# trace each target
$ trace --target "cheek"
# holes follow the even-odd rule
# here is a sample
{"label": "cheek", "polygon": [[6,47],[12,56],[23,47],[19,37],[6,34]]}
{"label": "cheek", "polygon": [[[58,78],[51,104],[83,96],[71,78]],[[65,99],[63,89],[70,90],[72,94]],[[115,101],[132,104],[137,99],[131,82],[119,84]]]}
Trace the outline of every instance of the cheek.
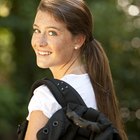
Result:
{"label": "cheek", "polygon": [[36,40],[34,36],[34,34],[31,39],[31,44],[32,48],[34,48]]}
{"label": "cheek", "polygon": [[69,49],[69,51],[73,49],[73,42],[69,36],[68,38],[66,38],[60,39],[58,43],[59,45],[58,49],[61,51],[68,51]]}
{"label": "cheek", "polygon": [[69,44],[69,42],[65,42],[64,44],[64,41],[61,45],[60,43],[59,46],[57,46],[56,50],[57,48],[57,53],[59,56],[59,58],[64,60],[65,61],[67,59],[71,58],[74,50],[74,48],[72,44]]}

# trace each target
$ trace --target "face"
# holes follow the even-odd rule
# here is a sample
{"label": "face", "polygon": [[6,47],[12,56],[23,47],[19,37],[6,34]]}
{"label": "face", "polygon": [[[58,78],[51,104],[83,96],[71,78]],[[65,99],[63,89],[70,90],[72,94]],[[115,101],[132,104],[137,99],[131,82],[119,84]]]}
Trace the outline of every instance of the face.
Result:
{"label": "face", "polygon": [[46,12],[43,12],[39,10],[37,13],[33,26],[34,32],[32,38],[32,46],[34,50],[36,55],[37,65],[42,68],[55,68],[62,67],[66,65],[76,56],[75,49],[74,50],[76,39],[72,35],[67,29],[65,24],[55,19],[54,18],[52,15]]}

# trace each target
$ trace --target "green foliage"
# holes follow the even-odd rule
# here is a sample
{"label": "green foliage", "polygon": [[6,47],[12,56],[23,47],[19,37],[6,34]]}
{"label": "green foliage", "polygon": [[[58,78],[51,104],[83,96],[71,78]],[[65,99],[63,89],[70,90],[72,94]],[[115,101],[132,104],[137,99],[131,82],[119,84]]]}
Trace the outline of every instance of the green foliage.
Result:
{"label": "green foliage", "polygon": [[[29,95],[30,87],[34,81],[45,76],[51,76],[50,71],[48,70],[43,70],[39,69],[36,65],[34,52],[32,50],[30,41],[32,33],[32,25],[34,18],[37,6],[40,1],[34,0],[0,0],[0,128],[1,130],[0,135],[0,139],[12,140],[16,139],[16,128],[19,122],[25,118],[27,114],[27,104]],[[123,117],[125,121],[126,127],[128,134],[130,140],[138,140],[140,136],[139,132],[140,126],[140,106],[139,102],[140,96],[139,91],[140,77],[139,73],[140,69],[140,60],[139,62],[140,54],[140,14],[133,16],[131,14],[132,10],[128,14],[128,9],[132,4],[138,6],[139,0],[119,0],[115,1],[111,0],[106,1],[100,0],[86,0],[89,6],[93,13],[94,24],[94,28],[93,33],[95,38],[101,42],[107,54],[109,59],[117,95],[119,99],[121,107]]]}

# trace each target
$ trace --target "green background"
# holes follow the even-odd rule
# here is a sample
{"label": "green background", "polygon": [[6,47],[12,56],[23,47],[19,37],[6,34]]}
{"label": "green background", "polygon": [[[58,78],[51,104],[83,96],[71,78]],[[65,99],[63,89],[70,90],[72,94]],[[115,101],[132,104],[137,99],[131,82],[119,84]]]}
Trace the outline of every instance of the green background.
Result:
{"label": "green background", "polygon": [[[29,95],[30,88],[33,82],[38,79],[45,77],[45,76],[50,77],[50,73],[49,70],[39,69],[36,65],[34,52],[32,50],[30,41],[32,34],[32,25],[36,11],[39,0],[0,0],[0,140],[16,140],[16,131],[18,123],[25,119],[27,112],[27,106]],[[140,73],[140,12],[140,0],[86,0],[94,16],[94,29],[93,33],[95,38],[101,42],[108,56],[114,81],[117,97],[119,98],[122,115],[125,123],[127,133],[130,140],[140,140]]]}

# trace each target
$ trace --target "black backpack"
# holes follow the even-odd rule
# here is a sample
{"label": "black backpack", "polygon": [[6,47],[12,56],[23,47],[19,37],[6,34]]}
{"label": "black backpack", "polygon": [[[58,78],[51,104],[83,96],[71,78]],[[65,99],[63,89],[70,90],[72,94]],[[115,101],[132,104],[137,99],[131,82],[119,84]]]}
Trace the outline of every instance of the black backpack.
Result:
{"label": "black backpack", "polygon": [[[39,86],[43,84],[47,86],[50,90],[58,102],[62,107],[63,108],[54,113],[52,117],[51,117],[46,125],[38,131],[37,135],[37,139],[40,140],[121,140],[117,130],[107,118],[100,112],[92,108],[88,108],[80,96],[75,89],[65,82],[60,80],[54,79],[44,79],[35,82],[32,87],[32,92]],[[24,121],[18,128],[18,140],[24,140],[24,138],[26,131],[28,123],[28,121]]]}

